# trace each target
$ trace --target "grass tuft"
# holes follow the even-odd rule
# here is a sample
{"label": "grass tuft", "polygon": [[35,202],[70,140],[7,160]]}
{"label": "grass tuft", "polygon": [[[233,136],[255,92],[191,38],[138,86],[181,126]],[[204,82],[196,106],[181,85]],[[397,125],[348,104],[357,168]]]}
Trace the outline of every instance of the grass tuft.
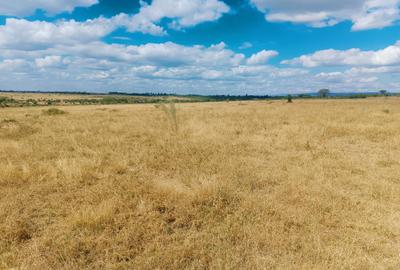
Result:
{"label": "grass tuft", "polygon": [[177,111],[176,106],[174,102],[170,102],[166,104],[165,103],[161,103],[154,106],[157,106],[155,107],[161,109],[165,114],[170,124],[173,131],[173,132],[177,133],[179,128],[178,123]]}
{"label": "grass tuft", "polygon": [[49,108],[51,109],[44,110],[42,111],[44,115],[52,116],[57,115],[62,115],[67,114],[67,112],[57,108]]}

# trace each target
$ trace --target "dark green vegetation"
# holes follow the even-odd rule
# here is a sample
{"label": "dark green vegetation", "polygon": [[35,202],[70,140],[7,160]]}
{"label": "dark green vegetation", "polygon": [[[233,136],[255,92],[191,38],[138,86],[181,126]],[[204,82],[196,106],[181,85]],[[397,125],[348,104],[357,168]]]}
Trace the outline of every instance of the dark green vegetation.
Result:
{"label": "dark green vegetation", "polygon": [[51,109],[43,110],[43,114],[48,115],[61,115],[66,114],[66,112],[57,108],[49,108]]}

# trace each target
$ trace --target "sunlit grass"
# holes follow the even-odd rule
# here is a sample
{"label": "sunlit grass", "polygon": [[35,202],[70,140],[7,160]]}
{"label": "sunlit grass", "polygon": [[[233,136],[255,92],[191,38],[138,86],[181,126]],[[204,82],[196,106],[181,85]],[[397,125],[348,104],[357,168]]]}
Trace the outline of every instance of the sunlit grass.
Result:
{"label": "sunlit grass", "polygon": [[43,108],[0,108],[0,269],[291,269],[398,269],[400,262],[400,98],[360,100],[297,100],[289,104],[286,100],[271,102],[221,103],[179,104],[179,109],[166,104],[164,109],[148,105],[89,106],[61,107],[67,114],[54,117],[42,113]]}

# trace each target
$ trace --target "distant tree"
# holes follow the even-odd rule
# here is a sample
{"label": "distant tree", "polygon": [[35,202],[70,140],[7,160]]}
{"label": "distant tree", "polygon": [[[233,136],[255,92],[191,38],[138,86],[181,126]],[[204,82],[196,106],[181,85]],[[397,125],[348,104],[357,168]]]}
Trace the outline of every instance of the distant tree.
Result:
{"label": "distant tree", "polygon": [[329,96],[330,92],[330,90],[328,89],[320,89],[318,92],[318,95],[319,93],[320,97],[325,98]]}
{"label": "distant tree", "polygon": [[387,90],[381,90],[379,91],[382,96],[387,96]]}
{"label": "distant tree", "polygon": [[293,102],[292,99],[292,95],[289,94],[287,97],[287,101],[288,103],[292,103]]}

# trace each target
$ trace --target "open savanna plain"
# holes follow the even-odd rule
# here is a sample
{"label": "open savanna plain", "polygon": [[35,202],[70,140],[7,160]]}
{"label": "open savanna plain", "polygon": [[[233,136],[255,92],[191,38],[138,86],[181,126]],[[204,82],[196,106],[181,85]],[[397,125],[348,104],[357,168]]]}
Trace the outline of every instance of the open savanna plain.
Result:
{"label": "open savanna plain", "polygon": [[179,104],[175,107],[155,105],[66,106],[58,107],[61,111],[38,107],[0,109],[0,269],[400,269],[400,98],[369,98],[361,100],[295,100],[293,104],[280,101],[235,102]]}

